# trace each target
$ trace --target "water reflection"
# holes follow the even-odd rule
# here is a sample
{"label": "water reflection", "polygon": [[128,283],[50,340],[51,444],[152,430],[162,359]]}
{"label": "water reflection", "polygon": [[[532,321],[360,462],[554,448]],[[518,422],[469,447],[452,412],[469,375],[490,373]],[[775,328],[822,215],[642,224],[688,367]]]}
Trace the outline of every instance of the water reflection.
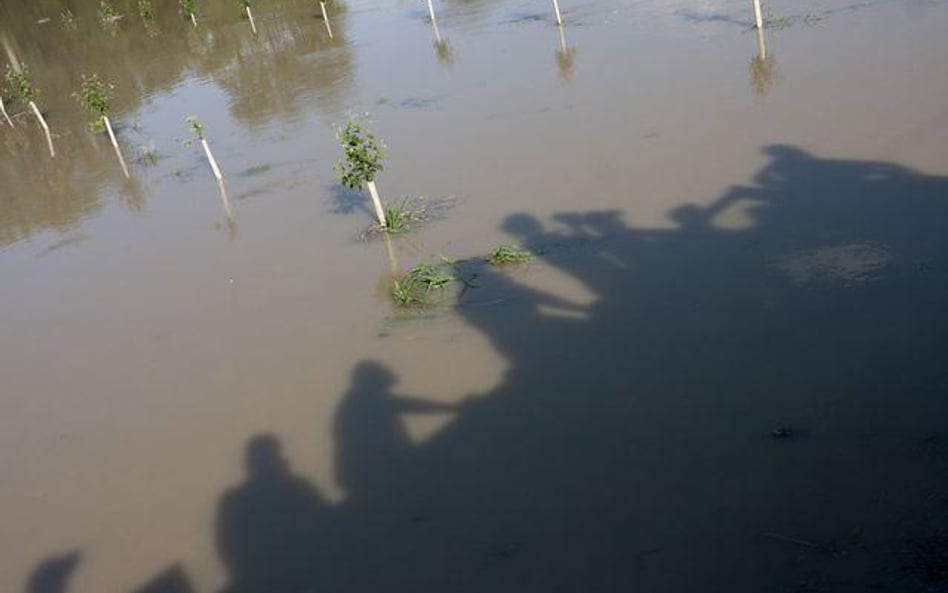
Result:
{"label": "water reflection", "polygon": [[[327,119],[340,119],[353,83],[354,60],[346,36],[346,6],[337,2],[326,3],[327,14],[334,20],[334,41],[317,19],[321,7],[292,0],[272,0],[265,5],[266,17],[257,13],[259,33],[255,38],[232,0],[209,0],[200,3],[200,29],[182,13],[177,3],[155,4],[153,18],[144,21],[134,6],[115,4],[114,18],[102,19],[95,2],[75,4],[66,0],[52,0],[42,3],[0,3],[0,35],[9,65],[30,64],[36,86],[43,90],[43,112],[49,124],[58,157],[54,165],[40,150],[48,149],[41,130],[26,118],[35,118],[5,98],[0,139],[0,194],[0,246],[11,244],[47,227],[64,231],[101,208],[100,199],[110,185],[143,209],[145,193],[139,184],[122,185],[117,176],[135,177],[135,162],[128,162],[113,150],[103,150],[85,128],[85,119],[71,96],[80,83],[80,73],[101,73],[114,84],[113,113],[121,119],[140,109],[147,98],[170,93],[193,78],[212,80],[226,93],[231,116],[241,124],[257,128],[274,119],[297,120],[311,108]],[[131,128],[116,129],[116,144],[127,144]]]}
{"label": "water reflection", "polygon": [[756,29],[758,45],[758,54],[751,59],[749,66],[750,83],[753,93],[759,101],[763,100],[770,91],[782,81],[782,77],[777,68],[776,60],[772,54],[768,54],[766,46],[765,34],[763,29]]}
{"label": "water reflection", "polygon": [[560,81],[566,84],[570,83],[574,73],[576,48],[567,44],[565,33],[565,26],[558,26],[559,40],[559,48],[556,53],[556,60]]}

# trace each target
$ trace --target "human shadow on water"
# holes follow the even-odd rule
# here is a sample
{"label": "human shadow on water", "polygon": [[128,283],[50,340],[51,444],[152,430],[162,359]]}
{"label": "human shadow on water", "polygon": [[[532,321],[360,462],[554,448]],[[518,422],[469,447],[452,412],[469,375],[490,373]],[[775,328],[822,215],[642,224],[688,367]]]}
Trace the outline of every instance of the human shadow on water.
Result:
{"label": "human shadow on water", "polygon": [[[673,209],[669,228],[637,229],[616,212],[562,213],[545,222],[523,212],[509,217],[503,228],[537,256],[537,267],[565,274],[594,296],[580,305],[563,296],[555,279],[543,290],[526,287],[514,273],[486,266],[455,308],[458,315],[489,339],[509,367],[498,387],[448,406],[395,394],[396,371],[370,361],[357,364],[334,423],[336,470],[346,498],[329,505],[309,483],[291,472],[274,437],[255,437],[248,448],[248,477],[220,502],[218,543],[230,580],[223,593],[424,591],[457,592],[663,591],[748,593],[760,591],[945,590],[948,584],[908,569],[906,537],[923,537],[948,526],[946,455],[926,454],[920,444],[943,431],[948,409],[948,179],[887,163],[824,159],[787,145],[764,148],[769,162],[748,184],[731,188],[713,201]],[[414,443],[405,436],[404,414],[453,413],[452,421],[426,441]]]}
{"label": "human shadow on water", "polygon": [[246,451],[246,481],[225,494],[220,501],[217,520],[217,545],[221,558],[229,573],[231,581],[225,590],[229,593],[262,593],[266,591],[282,591],[288,593],[306,590],[309,580],[310,558],[318,554],[315,545],[320,514],[327,510],[327,502],[309,482],[292,474],[277,439],[273,435],[263,434],[251,438]]}
{"label": "human shadow on water", "polygon": [[40,563],[34,570],[29,578],[26,589],[27,593],[67,593],[69,580],[81,560],[81,555],[77,552],[71,552],[66,554],[52,557]]}

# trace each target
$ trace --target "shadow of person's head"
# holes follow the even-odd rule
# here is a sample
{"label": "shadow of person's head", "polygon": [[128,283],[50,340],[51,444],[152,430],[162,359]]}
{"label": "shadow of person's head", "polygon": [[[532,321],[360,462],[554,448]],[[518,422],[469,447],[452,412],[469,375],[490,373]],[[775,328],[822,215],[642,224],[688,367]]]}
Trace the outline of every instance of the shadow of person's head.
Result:
{"label": "shadow of person's head", "polygon": [[246,448],[245,463],[248,474],[252,477],[259,477],[283,475],[288,473],[288,465],[282,453],[281,446],[278,439],[273,434],[260,434],[251,438]]}
{"label": "shadow of person's head", "polygon": [[353,371],[353,385],[356,390],[362,393],[368,393],[375,394],[390,391],[396,382],[396,377],[389,369],[379,363],[370,361],[366,361],[358,364]]}

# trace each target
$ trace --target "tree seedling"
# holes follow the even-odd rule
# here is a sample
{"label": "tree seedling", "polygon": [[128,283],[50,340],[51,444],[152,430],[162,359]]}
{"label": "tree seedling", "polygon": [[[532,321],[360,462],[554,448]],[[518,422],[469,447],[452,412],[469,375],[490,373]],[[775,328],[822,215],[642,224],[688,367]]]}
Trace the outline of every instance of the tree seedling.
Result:
{"label": "tree seedling", "polygon": [[252,13],[249,0],[238,0],[238,2],[243,9],[246,13],[251,25],[253,33],[256,35],[257,31],[255,24],[254,18]]}
{"label": "tree seedling", "polygon": [[364,126],[353,119],[348,122],[345,127],[337,130],[337,137],[341,144],[344,152],[344,158],[338,162],[335,167],[340,176],[340,182],[344,187],[355,190],[361,190],[363,184],[367,186],[376,212],[379,227],[386,230],[388,226],[383,207],[374,182],[376,175],[383,170],[384,144],[378,139]]}
{"label": "tree seedling", "polygon": [[139,14],[142,19],[145,23],[152,23],[154,19],[154,10],[151,3],[151,0],[138,0],[138,6]]}
{"label": "tree seedling", "polygon": [[196,18],[196,13],[195,0],[179,0],[179,4],[181,9],[182,15],[186,18],[190,19],[194,27],[198,26],[197,25]]}
{"label": "tree seedling", "polygon": [[204,134],[204,127],[197,117],[192,115],[187,117],[186,121],[190,128],[194,136],[201,144],[204,150],[212,170],[218,182],[223,182],[223,177],[221,171],[211,151]]}
{"label": "tree seedling", "polygon": [[90,76],[82,75],[82,81],[79,89],[72,95],[81,105],[96,118],[87,125],[93,133],[107,132],[121,166],[123,173],[127,179],[130,177],[124,157],[115,135],[108,116],[111,106],[110,104],[113,86],[100,80],[96,73]]}
{"label": "tree seedling", "polygon": [[533,257],[532,253],[515,245],[502,245],[493,250],[487,257],[487,261],[492,265],[496,266],[528,263]]}
{"label": "tree seedling", "polygon": [[107,0],[100,0],[97,13],[100,23],[103,27],[110,30],[114,33],[115,26],[120,17],[115,11],[115,10]]}
{"label": "tree seedling", "polygon": [[32,83],[32,79],[28,67],[22,63],[16,68],[9,66],[6,73],[6,81],[14,94],[21,102],[29,106],[40,123],[44,131],[51,157],[55,157],[55,152],[48,124],[36,104],[39,93]]}

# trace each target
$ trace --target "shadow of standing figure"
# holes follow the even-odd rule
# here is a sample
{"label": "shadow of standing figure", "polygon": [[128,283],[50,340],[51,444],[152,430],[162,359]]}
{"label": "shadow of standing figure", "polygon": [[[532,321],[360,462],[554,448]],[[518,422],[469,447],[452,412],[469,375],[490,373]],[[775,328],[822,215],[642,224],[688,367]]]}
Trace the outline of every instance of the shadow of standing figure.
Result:
{"label": "shadow of standing figure", "polygon": [[353,372],[352,385],[340,405],[334,421],[335,459],[337,483],[346,490],[349,497],[369,496],[381,493],[385,486],[404,479],[403,468],[406,454],[414,447],[409,437],[401,415],[407,413],[441,413],[459,411],[459,406],[396,395],[391,391],[396,381],[394,374],[378,362],[361,362]]}
{"label": "shadow of standing figure", "polygon": [[27,593],[64,593],[68,588],[68,583],[82,556],[77,552],[71,552],[66,554],[49,558],[38,565],[31,574],[27,584]]}
{"label": "shadow of standing figure", "polygon": [[318,520],[328,504],[309,482],[293,474],[282,454],[279,441],[273,435],[263,434],[254,437],[249,441],[246,452],[247,477],[245,482],[227,492],[219,503],[217,522],[217,548],[230,576],[230,584],[223,589],[227,593],[294,593],[310,590],[320,555],[318,548]]}

